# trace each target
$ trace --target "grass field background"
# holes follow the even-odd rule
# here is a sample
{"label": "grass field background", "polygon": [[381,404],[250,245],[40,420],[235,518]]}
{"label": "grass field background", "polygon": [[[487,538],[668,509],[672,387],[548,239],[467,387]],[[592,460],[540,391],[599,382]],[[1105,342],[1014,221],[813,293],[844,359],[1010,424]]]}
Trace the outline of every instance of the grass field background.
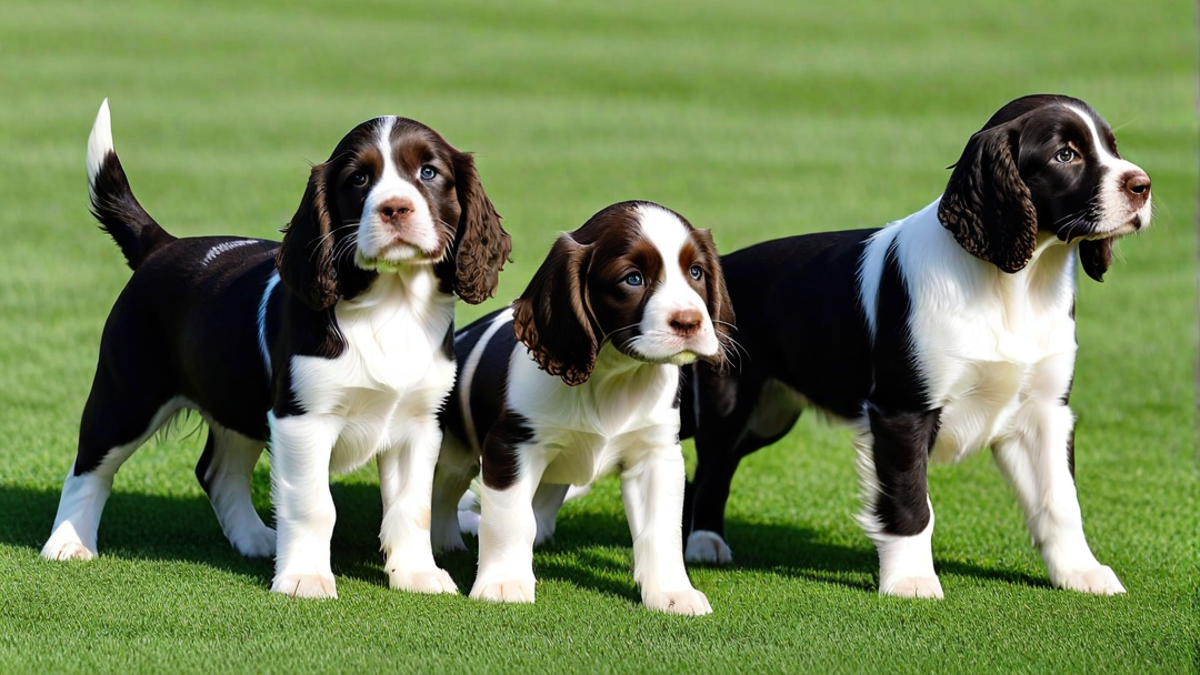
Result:
{"label": "grass field background", "polygon": [[[49,2],[3,3],[0,19],[0,671],[8,672],[1094,672],[1197,671],[1198,516],[1193,373],[1196,358],[1197,30],[1194,3],[953,1],[799,3],[756,0],[662,3],[619,0],[586,6],[545,0],[415,3]],[[86,564],[49,564],[38,559],[68,467],[106,313],[130,273],[87,214],[83,156],[88,130],[100,100],[110,96],[116,144],[142,204],[176,235],[231,233],[274,237],[299,202],[309,162],[322,161],[343,133],[363,119],[391,112],[421,119],[476,156],[484,182],[516,246],[496,302],[458,311],[462,323],[519,294],[558,231],[572,229],[605,204],[632,198],[656,199],[713,231],[723,251],[795,232],[879,225],[924,206],[940,192],[968,136],[1010,98],[1033,92],[1065,92],[1090,101],[1115,126],[1123,154],[1153,176],[1157,220],[1150,232],[1124,242],[1106,284],[1082,279],[1078,306],[1080,351],[1073,401],[1078,417],[1077,480],[1090,544],[1129,589],[1123,597],[1097,598],[1052,590],[1013,497],[986,453],[930,473],[937,520],[933,554],[947,595],[942,603],[880,599],[874,550],[854,523],[856,483],[849,433],[806,418],[789,437],[745,461],[735,481],[727,531],[736,566],[690,571],[716,613],[696,620],[645,611],[631,579],[629,538],[614,479],[564,509],[556,541],[534,558],[540,582],[535,606],[494,606],[459,597],[423,597],[389,591],[378,550],[379,498],[373,466],[336,481],[335,567],[341,600],[305,603],[267,593],[271,562],[242,560],[226,543],[192,472],[204,435],[184,432],[149,444],[120,472],[100,530],[101,558]],[[474,578],[473,553],[444,560],[463,590]],[[256,472],[257,504],[269,514],[266,460]]]}

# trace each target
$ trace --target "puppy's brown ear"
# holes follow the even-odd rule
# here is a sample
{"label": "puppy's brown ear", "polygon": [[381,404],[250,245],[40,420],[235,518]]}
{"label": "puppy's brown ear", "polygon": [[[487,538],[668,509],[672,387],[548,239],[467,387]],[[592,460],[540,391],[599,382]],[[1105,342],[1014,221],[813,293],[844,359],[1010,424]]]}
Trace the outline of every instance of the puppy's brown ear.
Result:
{"label": "puppy's brown ear", "polygon": [[557,241],[521,297],[514,302],[514,329],[516,337],[524,344],[542,369],[572,386],[586,382],[594,368],[599,346],[595,328],[588,312],[586,299],[585,274],[589,248],[575,241],[569,234],[563,234]]}
{"label": "puppy's brown ear", "polygon": [[732,334],[736,329],[734,309],[729,295],[720,261],[720,256],[709,229],[695,230],[695,236],[702,254],[707,263],[708,270],[705,277],[708,311],[720,347],[716,356],[710,360],[718,374],[728,373],[732,356],[733,343]]}
{"label": "puppy's brown ear", "polygon": [[282,244],[277,253],[276,262],[282,282],[314,310],[325,310],[338,300],[336,272],[333,259],[333,239],[331,235],[331,218],[327,206],[324,163],[312,168],[308,184],[298,209],[286,228]]}
{"label": "puppy's brown ear", "polygon": [[1086,274],[1097,282],[1103,282],[1103,277],[1110,267],[1113,260],[1113,239],[1104,239],[1100,240],[1086,240],[1079,242],[1078,255],[1082,266]]}
{"label": "puppy's brown ear", "polygon": [[972,136],[954,169],[938,207],[938,217],[964,250],[1008,273],[1019,271],[1027,265],[1036,247],[1037,220],[1029,189],[1019,175],[1014,155],[1019,139],[1019,128],[1010,123],[981,131]]}
{"label": "puppy's brown ear", "polygon": [[468,304],[478,304],[495,295],[498,283],[498,276],[511,252],[511,238],[501,225],[501,219],[484,191],[471,156],[466,153],[457,153],[454,159],[455,184],[461,211],[457,232],[457,243],[455,251],[455,292]]}

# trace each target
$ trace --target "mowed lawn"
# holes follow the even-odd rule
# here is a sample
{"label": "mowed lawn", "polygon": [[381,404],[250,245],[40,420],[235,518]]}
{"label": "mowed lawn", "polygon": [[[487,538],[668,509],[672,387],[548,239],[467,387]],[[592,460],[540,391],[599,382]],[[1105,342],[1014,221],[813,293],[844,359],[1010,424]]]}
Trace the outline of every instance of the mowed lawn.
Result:
{"label": "mowed lawn", "polygon": [[[1197,481],[1193,373],[1196,361],[1197,50],[1195,5],[1180,1],[1144,3],[978,1],[800,3],[751,0],[674,3],[441,2],[267,3],[128,2],[6,2],[0,14],[0,608],[0,672],[521,672],[1195,672],[1197,668]],[[459,311],[462,324],[518,295],[555,238],[609,203],[634,197],[661,201],[712,231],[723,250],[805,231],[880,225],[925,205],[939,194],[969,135],[1010,98],[1033,92],[1064,92],[1087,99],[1113,124],[1123,153],[1153,176],[1156,222],[1148,232],[1120,244],[1117,263],[1102,286],[1081,278],[1078,305],[1080,353],[1072,401],[1078,417],[1077,479],[1089,542],[1129,589],[1124,597],[1096,598],[1051,589],[1014,498],[985,451],[956,466],[933,467],[929,483],[938,518],[933,554],[947,595],[941,602],[879,598],[875,551],[851,519],[858,506],[850,433],[806,417],[789,437],[745,461],[734,483],[727,530],[736,565],[690,570],[716,611],[704,619],[666,616],[645,611],[632,581],[629,536],[614,479],[564,509],[556,540],[534,558],[540,582],[535,606],[496,606],[458,597],[413,596],[388,590],[377,539],[381,508],[373,465],[335,481],[337,602],[304,602],[268,593],[272,562],[241,559],[227,544],[192,472],[205,436],[195,419],[143,449],[119,472],[101,527],[97,561],[54,565],[37,557],[52,523],[108,310],[129,275],[121,256],[88,216],[83,161],[87,133],[100,100],[110,96],[116,144],[142,204],[173,233],[276,236],[299,203],[309,163],[323,160],[343,133],[363,119],[390,112],[422,119],[477,156],[480,173],[516,244],[497,301]],[[464,592],[474,579],[473,553],[443,559]],[[265,458],[255,474],[258,506],[269,515],[269,467]]]}

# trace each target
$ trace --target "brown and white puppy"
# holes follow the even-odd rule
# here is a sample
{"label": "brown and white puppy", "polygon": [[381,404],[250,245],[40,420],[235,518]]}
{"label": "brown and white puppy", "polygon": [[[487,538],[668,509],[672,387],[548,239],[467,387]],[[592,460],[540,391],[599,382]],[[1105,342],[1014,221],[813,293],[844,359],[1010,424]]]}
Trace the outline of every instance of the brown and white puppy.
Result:
{"label": "brown and white puppy", "polygon": [[[135,272],[110,313],[101,343],[98,369],[82,417],[77,457],[65,483],[56,521],[42,555],[53,560],[94,557],[99,519],[118,467],[178,410],[198,410],[209,426],[209,437],[196,471],[230,543],[245,556],[277,555],[273,591],[305,597],[336,597],[329,550],[335,514],[329,488],[329,471],[347,471],[377,457],[384,509],[381,539],[391,586],[419,592],[456,592],[454,581],[433,562],[428,528],[431,486],[441,435],[436,416],[454,382],[453,317],[456,296],[475,304],[492,295],[511,244],[479,181],[472,159],[416,120],[384,116],[360,124],[342,139],[327,161],[312,168],[302,201],[281,242],[232,237],[176,238],[163,230],[135,199],[113,148],[107,100],[100,110],[89,141],[87,163],[92,212],[119,245]],[[251,506],[250,474],[265,444],[270,446],[277,531],[268,528]]]}
{"label": "brown and white puppy", "polygon": [[926,207],[881,229],[819,233],[770,241],[724,256],[722,263],[739,318],[737,339],[746,351],[737,373],[714,375],[701,365],[697,397],[684,396],[684,434],[691,435],[694,420],[698,463],[686,514],[689,561],[728,563],[732,556],[723,536],[724,512],[734,471],[742,457],[783,437],[804,408],[815,408],[852,424],[860,433],[858,447],[864,509],[859,519],[879,552],[882,595],[942,597],[931,551],[934,516],[925,478],[929,460],[955,461],[986,447],[1016,491],[1053,586],[1101,595],[1125,591],[1112,569],[1098,562],[1085,539],[1074,477],[1073,415],[1068,405],[1077,348],[1075,333],[1076,259],[1087,275],[1099,281],[1110,266],[1113,240],[1150,226],[1152,182],[1142,169],[1119,156],[1111,127],[1087,103],[1067,96],[1034,95],[1005,104],[967,143],[942,195]]}
{"label": "brown and white puppy", "polygon": [[625,202],[605,208],[576,231],[561,236],[521,297],[511,307],[477,321],[457,334],[454,345],[462,370],[445,414],[446,429],[434,492],[434,547],[445,550],[464,549],[455,506],[482,464],[479,568],[471,597],[496,601],[530,602],[534,601],[533,547],[550,535],[568,484],[584,485],[619,466],[624,500],[634,544],[635,578],[648,608],[680,614],[706,614],[712,611],[704,594],[693,588],[684,569],[680,521],[685,477],[679,437],[679,366],[701,358],[721,365],[733,317],[715,247],[708,231],[695,229],[677,213],[649,202]]}

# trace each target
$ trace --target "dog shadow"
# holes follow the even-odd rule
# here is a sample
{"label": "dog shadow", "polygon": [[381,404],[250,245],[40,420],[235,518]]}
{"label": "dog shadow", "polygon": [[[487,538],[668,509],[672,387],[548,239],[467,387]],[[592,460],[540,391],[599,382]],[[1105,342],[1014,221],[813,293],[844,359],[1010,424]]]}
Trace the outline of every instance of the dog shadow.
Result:
{"label": "dog shadow", "polygon": [[[221,569],[266,588],[274,574],[272,558],[244,558],[227,543],[206,496],[171,496],[124,492],[118,487],[107,501],[97,542],[102,556],[126,560],[185,561]],[[736,553],[731,569],[752,570],[872,592],[876,590],[878,559],[868,540],[856,547],[822,540],[818,531],[802,525],[729,520],[726,526]],[[572,509],[561,514],[555,537],[537,550],[534,570],[540,579],[554,580],[637,603],[641,597],[633,581],[631,539],[623,514]],[[330,547],[333,574],[384,587],[388,585],[378,538],[383,511],[377,486],[333,483],[331,490],[338,515]],[[39,552],[50,532],[60,496],[58,490],[0,485],[0,513],[5,513],[5,526],[0,529],[0,543]],[[983,566],[967,562],[937,560],[938,572],[1032,586],[1050,587],[1046,581],[1015,570]],[[446,553],[437,559],[463,590],[469,589],[476,572],[477,541],[467,536],[468,551]],[[266,523],[271,524],[270,514],[260,509]]]}
{"label": "dog shadow", "polygon": [[[745,570],[767,573],[874,593],[878,591],[878,555],[865,535],[860,546],[827,541],[820,531],[803,525],[766,522],[754,522],[730,518],[725,529],[734,549],[734,561],[729,567],[689,563],[687,568]],[[623,516],[591,512],[577,512],[559,520],[555,538],[538,550],[547,554],[562,553],[589,563],[585,566],[535,565],[539,578],[550,577],[634,599],[640,598],[632,581],[631,538]],[[939,574],[947,574],[1032,587],[1051,588],[1047,580],[1016,569],[989,566],[958,560],[938,559],[935,555],[935,566]],[[623,556],[594,554],[596,547],[615,548],[625,552]],[[615,588],[611,576],[625,574],[624,588]]]}

